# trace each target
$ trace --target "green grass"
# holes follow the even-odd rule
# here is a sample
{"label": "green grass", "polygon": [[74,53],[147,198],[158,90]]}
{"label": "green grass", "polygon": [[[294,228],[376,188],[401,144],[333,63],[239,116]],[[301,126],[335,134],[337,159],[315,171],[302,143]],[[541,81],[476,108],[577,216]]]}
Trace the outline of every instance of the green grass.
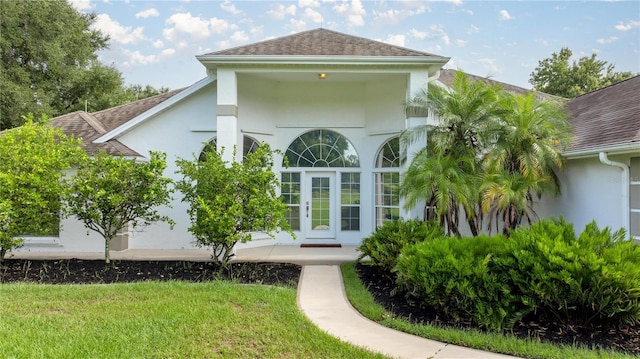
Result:
{"label": "green grass", "polygon": [[570,346],[559,346],[532,340],[519,339],[513,336],[475,331],[446,328],[430,325],[413,324],[406,320],[392,317],[384,308],[378,305],[359,279],[353,263],[346,263],[341,266],[346,293],[350,302],[362,315],[387,327],[435,340],[467,347],[528,358],[561,359],[622,358],[635,358],[634,356],[626,355],[616,352],[600,350],[592,350]]}
{"label": "green grass", "polygon": [[192,283],[180,282],[145,282],[132,284],[82,285],[0,284],[0,353],[3,358],[308,358],[385,358],[342,342],[317,329],[297,308],[295,289],[269,286],[243,285],[226,282]]}

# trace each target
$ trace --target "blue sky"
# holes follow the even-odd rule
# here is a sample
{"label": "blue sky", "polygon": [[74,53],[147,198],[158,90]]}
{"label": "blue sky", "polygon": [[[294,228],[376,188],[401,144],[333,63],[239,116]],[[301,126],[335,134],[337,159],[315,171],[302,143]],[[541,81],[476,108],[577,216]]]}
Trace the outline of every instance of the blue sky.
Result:
{"label": "blue sky", "polygon": [[528,79],[539,61],[564,47],[572,49],[575,59],[596,53],[599,58],[614,65],[616,71],[630,71],[640,74],[640,1],[389,1],[332,0],[266,1],[165,1],[69,0],[77,10],[97,13],[96,28],[111,36],[110,48],[99,53],[102,62],[115,65],[123,74],[127,84],[141,84],[174,89],[187,86],[205,77],[204,67],[195,59],[196,55],[251,43],[320,27],[452,58],[446,68],[458,68],[467,72],[531,89]]}

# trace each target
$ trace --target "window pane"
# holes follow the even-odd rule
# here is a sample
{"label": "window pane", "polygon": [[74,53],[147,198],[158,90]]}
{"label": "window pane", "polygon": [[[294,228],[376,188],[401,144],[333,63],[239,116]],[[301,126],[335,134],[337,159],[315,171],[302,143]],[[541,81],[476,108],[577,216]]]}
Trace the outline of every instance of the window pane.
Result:
{"label": "window pane", "polygon": [[300,230],[300,173],[281,173],[281,194],[283,201],[287,204],[289,208],[285,216],[290,225],[293,230]]}
{"label": "window pane", "polygon": [[344,231],[360,231],[360,173],[341,173],[341,229]]}
{"label": "window pane", "polygon": [[285,153],[285,159],[290,167],[360,167],[359,159],[354,147],[347,138],[331,130],[316,130],[305,133],[292,142]]}

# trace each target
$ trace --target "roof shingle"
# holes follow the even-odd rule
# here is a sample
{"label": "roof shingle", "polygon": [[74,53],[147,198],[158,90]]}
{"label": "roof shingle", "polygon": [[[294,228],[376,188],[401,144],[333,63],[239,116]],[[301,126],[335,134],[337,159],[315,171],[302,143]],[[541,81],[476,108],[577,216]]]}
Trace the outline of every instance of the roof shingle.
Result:
{"label": "roof shingle", "polygon": [[576,151],[635,142],[640,141],[640,75],[628,79],[598,90],[576,97],[568,102],[567,109],[570,115],[570,122],[574,130],[574,138],[567,151]]}
{"label": "roof shingle", "polygon": [[319,28],[269,40],[206,54],[202,56],[380,56],[421,57],[442,57],[434,54],[409,49],[355,36],[345,34],[323,28]]}

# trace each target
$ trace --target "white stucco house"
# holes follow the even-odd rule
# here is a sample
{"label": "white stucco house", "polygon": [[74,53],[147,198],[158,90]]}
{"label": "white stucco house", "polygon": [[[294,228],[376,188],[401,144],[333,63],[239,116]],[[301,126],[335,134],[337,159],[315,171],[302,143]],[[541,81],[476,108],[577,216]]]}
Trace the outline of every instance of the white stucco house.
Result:
{"label": "white stucco house", "polygon": [[[441,70],[449,58],[348,35],[325,29],[316,29],[257,43],[197,56],[204,67],[205,78],[189,87],[95,113],[79,111],[55,118],[52,124],[83,139],[85,148],[90,153],[101,149],[111,154],[145,158],[150,150],[167,152],[168,168],[164,174],[177,180],[175,159],[198,157],[206,144],[214,140],[218,149],[238,147],[236,160],[258,143],[264,141],[287,156],[289,167],[283,166],[283,155],[274,169],[282,184],[282,194],[290,209],[288,218],[297,236],[295,242],[287,233],[279,233],[275,241],[259,235],[244,247],[278,244],[308,244],[337,245],[358,244],[384,220],[402,217],[421,217],[421,206],[412,211],[404,211],[397,190],[402,166],[411,161],[412,148],[406,151],[407,161],[402,161],[398,136],[406,129],[426,123],[427,113],[403,113],[403,102],[421,89],[436,83],[447,85],[450,70]],[[563,175],[563,196],[540,204],[539,215],[564,215],[579,228],[592,219],[615,228],[625,226],[640,235],[640,129],[639,108],[640,78],[636,78],[600,91],[615,93],[600,99],[597,91],[574,100],[576,140],[567,153],[569,163]],[[177,192],[172,207],[161,209],[177,223],[172,230],[164,222],[131,232],[112,245],[112,249],[143,248],[186,249],[195,248],[195,241],[188,231],[187,207]],[[102,251],[103,240],[73,218],[63,220],[59,237],[28,241],[22,250]],[[620,104],[616,103],[596,114],[586,110],[580,113],[582,106],[616,99],[625,100]],[[618,132],[618,119],[626,124]],[[612,162],[599,159],[603,152]],[[224,154],[231,161],[231,150]],[[512,86],[511,90],[527,91]]]}

